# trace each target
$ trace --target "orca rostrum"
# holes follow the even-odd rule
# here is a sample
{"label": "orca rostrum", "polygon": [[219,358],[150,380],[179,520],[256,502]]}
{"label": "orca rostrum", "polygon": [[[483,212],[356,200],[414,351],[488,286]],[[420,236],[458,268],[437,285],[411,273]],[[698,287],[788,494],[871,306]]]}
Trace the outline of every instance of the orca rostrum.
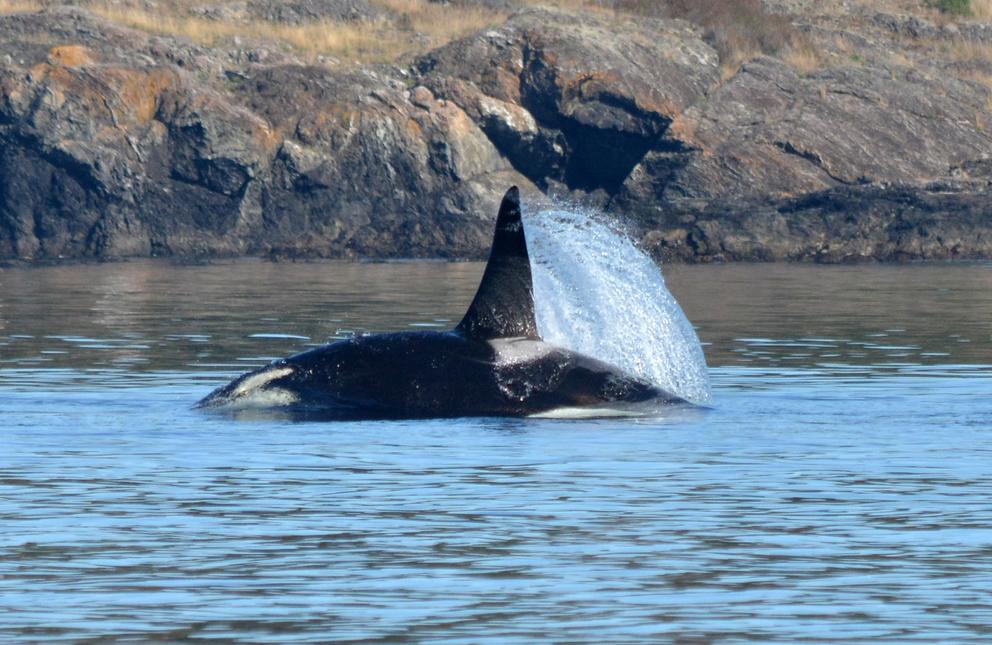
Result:
{"label": "orca rostrum", "polygon": [[581,409],[596,417],[597,411],[615,413],[618,406],[645,403],[664,405],[685,402],[645,380],[600,360],[544,342],[540,337],[535,318],[532,277],[517,187],[512,187],[502,199],[489,259],[480,286],[461,323],[448,332],[404,332],[356,336],[282,359],[240,377],[204,398],[197,407],[229,409],[274,408],[304,419],[384,419],[486,416],[523,416]]}

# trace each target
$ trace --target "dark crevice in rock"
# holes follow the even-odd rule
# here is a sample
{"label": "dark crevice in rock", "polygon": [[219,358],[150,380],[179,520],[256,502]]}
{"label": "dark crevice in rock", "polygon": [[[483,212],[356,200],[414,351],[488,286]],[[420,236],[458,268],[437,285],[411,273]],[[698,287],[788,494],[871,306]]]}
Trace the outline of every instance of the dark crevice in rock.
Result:
{"label": "dark crevice in rock", "polygon": [[538,48],[534,48],[529,44],[525,43],[523,49],[523,68],[520,78],[520,103],[535,119],[539,123],[546,127],[559,128],[559,92],[557,74],[556,70],[545,62],[544,53]]}
{"label": "dark crevice in rock", "polygon": [[32,134],[15,134],[11,139],[10,143],[30,152],[29,154],[41,162],[50,166],[52,170],[63,172],[74,181],[86,192],[100,195],[104,197],[109,197],[100,180],[93,174],[96,169],[91,165],[79,160],[62,150],[48,148]]}
{"label": "dark crevice in rock", "polygon": [[[0,248],[6,247],[12,256],[32,260],[65,256],[89,257],[99,255],[102,249],[94,249],[88,242],[98,215],[93,206],[94,199],[106,199],[106,195],[79,181],[89,179],[87,174],[74,173],[71,165],[58,164],[59,155],[46,155],[39,151],[27,152],[24,147],[6,147],[0,159]],[[11,236],[3,241],[4,235]]]}
{"label": "dark crevice in rock", "polygon": [[[549,180],[562,182],[571,190],[590,192],[602,190],[612,197],[618,193],[629,174],[654,146],[671,121],[656,114],[644,111],[628,98],[602,93],[589,98],[573,109],[583,112],[584,120],[562,115],[556,70],[545,63],[542,51],[524,47],[525,68],[520,78],[521,104],[533,117],[543,132],[537,138],[539,146],[527,145],[521,146],[519,140],[509,140],[491,127],[483,129],[500,151],[505,154],[516,169],[542,188],[546,188]],[[630,131],[607,126],[614,123],[630,124]]]}
{"label": "dark crevice in rock", "polygon": [[480,124],[480,128],[494,146],[507,160],[515,170],[526,177],[543,190],[548,190],[548,178],[559,179],[564,176],[563,155],[567,145],[562,133],[555,131],[542,131],[525,138],[507,128],[496,119],[483,119]]}
{"label": "dark crevice in rock", "polygon": [[625,132],[600,129],[568,121],[563,124],[563,130],[568,147],[568,155],[564,178],[566,184],[570,189],[591,192],[602,189],[612,196],[616,195],[631,172],[653,146],[655,140]]}
{"label": "dark crevice in rock", "polygon": [[664,208],[673,201],[691,199],[692,195],[686,194],[685,186],[680,186],[677,181],[680,172],[688,166],[700,150],[675,139],[665,138],[658,142],[644,154],[635,167],[638,173],[629,172],[619,192],[613,196],[608,205],[611,211],[623,213],[637,220],[638,205],[651,204]]}
{"label": "dark crevice in rock", "polygon": [[794,146],[791,142],[776,141],[773,145],[787,154],[800,157],[810,162],[832,179],[840,184],[851,185],[851,182],[830,172],[820,156],[820,155],[813,151],[801,150]]}
{"label": "dark crevice in rock", "polygon": [[791,155],[795,155],[803,158],[813,163],[819,167],[822,167],[823,163],[822,158],[816,153],[812,151],[801,150],[795,147],[792,143],[778,141],[773,144],[786,153]]}

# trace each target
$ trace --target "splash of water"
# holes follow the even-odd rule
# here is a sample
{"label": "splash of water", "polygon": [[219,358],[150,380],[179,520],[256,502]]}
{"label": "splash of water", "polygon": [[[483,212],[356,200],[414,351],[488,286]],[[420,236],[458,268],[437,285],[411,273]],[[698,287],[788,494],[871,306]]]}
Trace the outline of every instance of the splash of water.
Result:
{"label": "splash of water", "polygon": [[600,214],[562,210],[525,213],[525,227],[533,271],[537,324],[542,337],[548,342],[589,355],[622,368],[690,401],[701,403],[710,399],[711,393],[705,357],[694,329],[669,291],[659,268],[629,237],[612,229]]}

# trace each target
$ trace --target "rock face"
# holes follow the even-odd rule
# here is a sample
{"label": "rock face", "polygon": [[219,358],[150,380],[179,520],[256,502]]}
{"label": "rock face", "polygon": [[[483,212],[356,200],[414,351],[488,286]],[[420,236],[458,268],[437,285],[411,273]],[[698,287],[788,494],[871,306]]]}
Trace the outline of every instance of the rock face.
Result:
{"label": "rock face", "polygon": [[661,257],[692,260],[731,259],[844,261],[878,259],[943,259],[991,257],[992,203],[988,199],[992,176],[986,169],[992,147],[992,132],[985,127],[987,93],[981,88],[957,80],[924,78],[912,70],[828,69],[802,77],[780,61],[764,58],[747,63],[732,80],[680,116],[679,131],[668,135],[682,143],[682,154],[649,154],[629,176],[611,207],[638,220]]}
{"label": "rock face", "polygon": [[662,137],[678,114],[703,98],[719,79],[718,56],[687,23],[645,20],[646,24],[629,23],[620,38],[615,23],[604,17],[563,15],[542,11],[520,13],[501,29],[489,31],[452,45],[421,59],[416,66],[425,84],[469,113],[518,170],[542,187],[561,183],[570,190],[616,194],[629,174],[649,150],[681,150],[681,143]]}
{"label": "rock face", "polygon": [[[67,40],[86,40],[92,45],[21,51],[19,63],[0,67],[0,258],[30,260],[160,255],[273,254],[386,257],[434,256],[477,257],[486,251],[489,223],[500,189],[513,183],[528,184],[503,158],[475,122],[456,106],[423,93],[413,95],[395,69],[340,71],[294,64],[250,66],[214,82],[202,82],[213,61],[178,49],[156,52],[169,44],[132,32],[118,34],[87,14],[64,10],[22,18],[25,28],[75,29],[58,35]],[[117,56],[118,39],[132,39],[128,61]],[[102,39],[84,38],[87,31],[100,32]]]}
{"label": "rock face", "polygon": [[[82,9],[64,7],[0,18],[0,260],[29,262],[162,255],[185,257],[240,254],[339,257],[481,257],[487,249],[495,203],[510,184],[600,206],[624,220],[658,258],[684,261],[992,258],[992,90],[984,84],[915,64],[865,60],[872,40],[848,35],[837,61],[803,72],[775,58],[755,57],[728,80],[721,76],[721,61],[698,29],[682,21],[525,9],[501,25],[426,54],[407,65],[344,69],[306,64],[275,48],[214,49],[118,27]],[[280,21],[366,18],[377,9],[363,0],[280,3]],[[872,29],[906,38],[905,28],[936,37],[915,22],[873,16]],[[253,15],[276,5],[248,2],[242,8]],[[837,34],[818,22],[810,25],[838,43]]]}
{"label": "rock face", "polygon": [[[802,77],[782,62],[763,57],[745,65],[737,75],[702,104],[695,106],[685,113],[686,145],[711,154],[693,154],[680,173],[664,186],[664,201],[755,192],[781,194],[813,192],[835,186],[880,182],[916,183],[923,179],[946,176],[953,165],[992,152],[992,135],[975,121],[985,97],[954,79],[930,80],[906,69],[886,74],[865,67],[824,70]],[[638,178],[633,178],[628,188],[635,191]]]}

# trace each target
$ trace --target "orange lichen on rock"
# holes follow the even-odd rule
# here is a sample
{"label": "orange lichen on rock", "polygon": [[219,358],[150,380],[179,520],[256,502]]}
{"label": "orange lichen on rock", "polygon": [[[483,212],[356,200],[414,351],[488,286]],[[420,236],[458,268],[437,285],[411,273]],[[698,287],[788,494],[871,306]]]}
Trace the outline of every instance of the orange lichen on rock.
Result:
{"label": "orange lichen on rock", "polygon": [[413,118],[407,118],[404,123],[407,134],[412,138],[423,137],[423,127]]}
{"label": "orange lichen on rock", "polygon": [[671,118],[677,116],[681,111],[680,107],[670,98],[664,98],[660,100],[655,100],[652,98],[638,95],[634,97],[636,105],[642,109],[653,112]]}
{"label": "orange lichen on rock", "polygon": [[477,128],[476,124],[455,104],[448,102],[444,102],[439,105],[439,109],[435,112],[443,121],[446,125],[449,133],[457,137],[466,136],[475,131]]}
{"label": "orange lichen on rock", "polygon": [[668,134],[673,138],[687,144],[691,144],[695,143],[695,123],[686,118],[683,114],[678,114],[673,119],[668,129]]}
{"label": "orange lichen on rock", "polygon": [[158,111],[162,92],[173,86],[176,80],[176,73],[163,69],[139,70],[121,68],[107,71],[109,78],[113,79],[116,92],[125,113],[132,117],[135,122],[145,123],[153,119]]}
{"label": "orange lichen on rock", "polygon": [[95,54],[88,48],[81,45],[60,45],[50,49],[48,56],[49,63],[66,67],[78,67],[91,64],[95,62]]}
{"label": "orange lichen on rock", "polygon": [[502,68],[498,68],[495,72],[495,77],[496,83],[503,92],[495,98],[500,98],[504,100],[517,102],[521,101],[520,70],[510,70]]}
{"label": "orange lichen on rock", "polygon": [[273,127],[262,119],[254,114],[248,119],[251,130],[251,136],[253,141],[263,148],[267,155],[271,155],[275,153],[287,136],[284,129],[280,127]]}

